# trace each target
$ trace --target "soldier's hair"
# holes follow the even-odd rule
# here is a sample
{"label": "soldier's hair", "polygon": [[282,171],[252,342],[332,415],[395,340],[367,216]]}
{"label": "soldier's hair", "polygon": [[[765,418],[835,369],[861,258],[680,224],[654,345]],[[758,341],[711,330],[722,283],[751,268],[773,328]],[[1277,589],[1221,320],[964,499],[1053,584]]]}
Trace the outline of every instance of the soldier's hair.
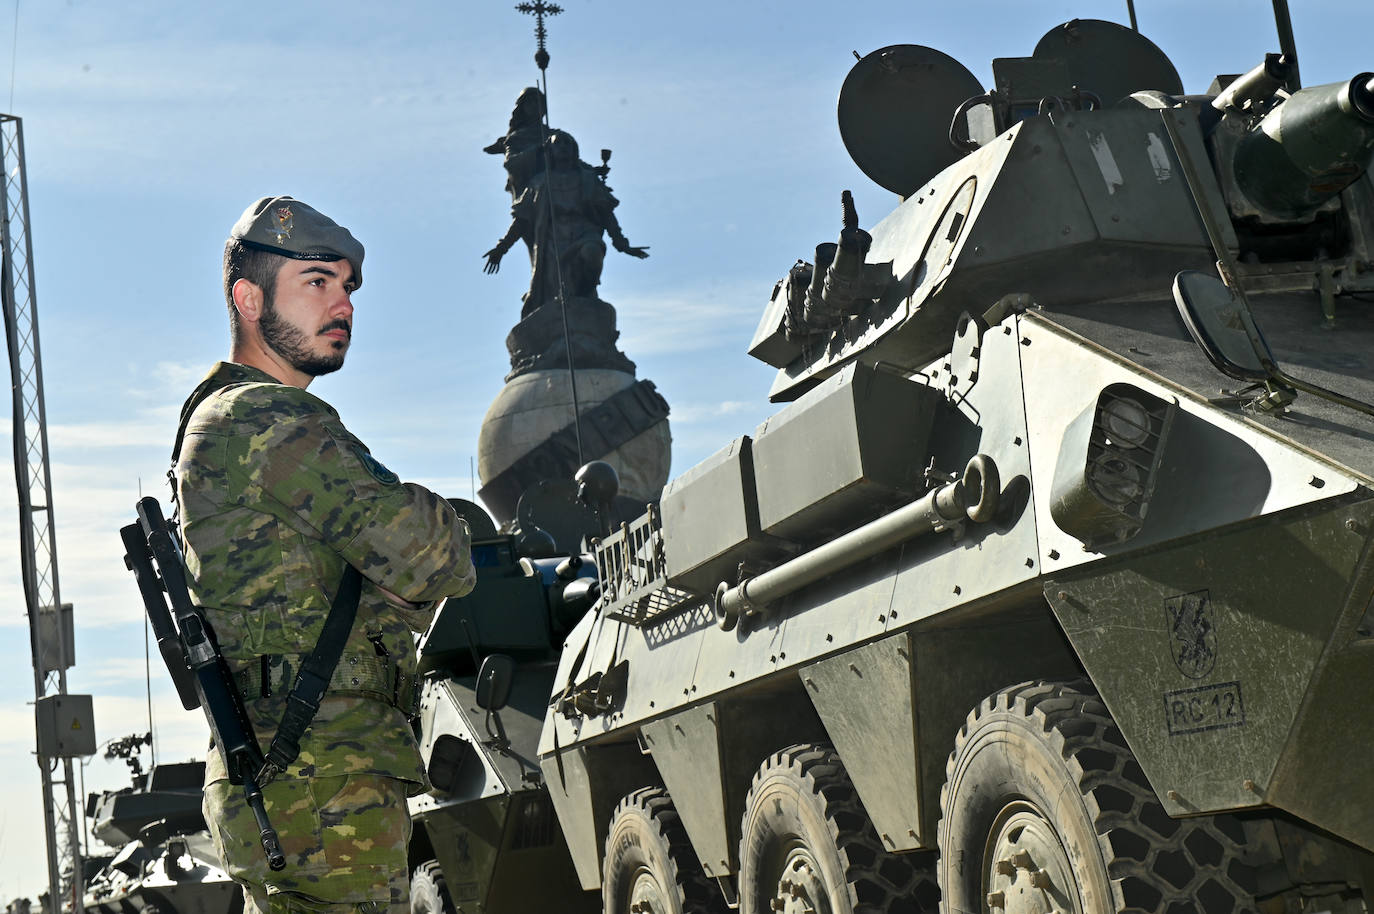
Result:
{"label": "soldier's hair", "polygon": [[236,340],[239,329],[239,316],[234,303],[232,290],[235,283],[240,279],[245,279],[257,286],[263,291],[265,309],[272,307],[275,292],[276,278],[282,264],[288,259],[284,256],[246,246],[241,241],[230,239],[225,246],[223,264],[224,289],[230,320],[231,337]]}

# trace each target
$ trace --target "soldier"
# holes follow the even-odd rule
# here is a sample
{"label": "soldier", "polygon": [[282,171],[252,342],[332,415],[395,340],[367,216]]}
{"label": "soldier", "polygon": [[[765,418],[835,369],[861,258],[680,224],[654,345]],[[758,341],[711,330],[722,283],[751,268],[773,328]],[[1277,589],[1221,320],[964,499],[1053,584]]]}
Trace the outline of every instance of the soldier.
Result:
{"label": "soldier", "polygon": [[474,583],[468,527],[444,499],[419,485],[403,483],[345,428],[333,407],[305,390],[314,377],[340,369],[350,342],[364,250],[347,230],[300,201],[281,196],[259,199],[235,224],[226,245],[223,276],[231,329],[231,361],[218,363],[184,405],[174,453],[176,495],[189,580],[241,689],[258,740],[265,749],[279,726],[301,660],[314,650],[347,565],[362,573],[361,592],[353,624],[322,704],[301,739],[299,757],[263,789],[267,808],[288,863],[280,872],[270,871],[241,788],[230,786],[220,753],[212,749],[207,760],[204,813],[227,871],[242,885],[248,912],[408,912],[407,843],[411,829],[405,800],[428,786],[409,722],[417,701],[415,634],[428,629],[438,600],[467,593]]}

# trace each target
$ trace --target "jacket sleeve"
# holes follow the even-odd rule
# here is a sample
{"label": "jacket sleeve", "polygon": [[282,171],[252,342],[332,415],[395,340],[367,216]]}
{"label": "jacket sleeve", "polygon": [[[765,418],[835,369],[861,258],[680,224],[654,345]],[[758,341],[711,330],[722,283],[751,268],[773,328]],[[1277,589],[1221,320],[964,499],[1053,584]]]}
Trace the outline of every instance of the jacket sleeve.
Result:
{"label": "jacket sleeve", "polygon": [[419,604],[468,593],[475,583],[467,524],[442,497],[417,484],[402,482],[330,413],[322,410],[283,416],[252,436],[242,457],[252,483],[244,492],[252,498],[254,488],[264,504],[276,504],[276,513],[296,528],[323,541],[369,579],[406,600]]}

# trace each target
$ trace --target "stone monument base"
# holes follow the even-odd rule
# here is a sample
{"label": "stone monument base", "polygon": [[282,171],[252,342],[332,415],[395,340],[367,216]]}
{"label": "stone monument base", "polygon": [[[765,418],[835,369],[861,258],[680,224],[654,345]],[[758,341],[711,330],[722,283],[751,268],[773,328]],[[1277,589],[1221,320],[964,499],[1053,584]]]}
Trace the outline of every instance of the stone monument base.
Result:
{"label": "stone monument base", "polygon": [[[571,430],[573,415],[568,370],[538,370],[522,373],[510,380],[492,403],[482,423],[478,446],[478,473],[483,485],[482,500],[503,525],[514,518],[516,500],[526,487],[544,479],[570,479],[579,466]],[[622,513],[657,499],[669,478],[671,441],[666,404],[649,382],[639,382],[631,372],[603,369],[577,370],[576,375],[579,409],[583,417],[584,460],[606,460],[619,472]]]}

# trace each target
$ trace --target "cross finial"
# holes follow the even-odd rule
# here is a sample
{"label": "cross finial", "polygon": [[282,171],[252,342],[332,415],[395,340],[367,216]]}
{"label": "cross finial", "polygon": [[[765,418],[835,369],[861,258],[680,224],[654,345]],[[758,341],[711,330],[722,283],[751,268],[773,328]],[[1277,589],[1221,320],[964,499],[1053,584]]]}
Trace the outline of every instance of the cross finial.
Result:
{"label": "cross finial", "polygon": [[517,4],[515,8],[522,13],[533,14],[536,18],[536,26],[537,50],[535,56],[535,60],[541,72],[546,70],[550,57],[545,47],[547,32],[544,22],[544,17],[556,15],[563,11],[560,6],[540,0],[533,2],[524,2]]}

